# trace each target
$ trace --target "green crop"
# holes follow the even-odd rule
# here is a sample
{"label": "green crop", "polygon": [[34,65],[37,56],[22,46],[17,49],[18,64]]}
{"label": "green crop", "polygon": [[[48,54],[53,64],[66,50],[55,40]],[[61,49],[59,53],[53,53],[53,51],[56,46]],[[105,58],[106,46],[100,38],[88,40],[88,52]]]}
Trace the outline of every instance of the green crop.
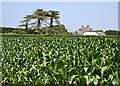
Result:
{"label": "green crop", "polygon": [[78,85],[116,85],[120,84],[120,54],[118,46],[118,39],[99,37],[3,37],[2,46],[2,57],[1,61],[2,69],[2,84],[5,85],[13,84],[16,85],[38,85],[36,84],[42,85],[46,84],[48,85],[52,85],[52,84],[61,86],[62,85],[67,85],[71,84]]}

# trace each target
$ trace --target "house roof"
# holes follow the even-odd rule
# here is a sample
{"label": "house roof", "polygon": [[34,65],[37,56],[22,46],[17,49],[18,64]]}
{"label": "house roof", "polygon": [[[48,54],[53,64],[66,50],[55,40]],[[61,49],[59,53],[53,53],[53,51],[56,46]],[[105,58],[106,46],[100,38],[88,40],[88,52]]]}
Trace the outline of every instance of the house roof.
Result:
{"label": "house roof", "polygon": [[92,31],[92,27],[91,29],[90,25],[87,25],[87,27],[82,26],[81,28],[75,31],[77,34],[82,34],[87,31]]}
{"label": "house roof", "polygon": [[91,35],[93,34],[94,35],[107,35],[102,32],[97,32],[90,27],[90,25],[87,25],[85,28],[84,25],[82,25],[82,27],[74,32],[71,33],[75,34],[88,35],[86,34]]}

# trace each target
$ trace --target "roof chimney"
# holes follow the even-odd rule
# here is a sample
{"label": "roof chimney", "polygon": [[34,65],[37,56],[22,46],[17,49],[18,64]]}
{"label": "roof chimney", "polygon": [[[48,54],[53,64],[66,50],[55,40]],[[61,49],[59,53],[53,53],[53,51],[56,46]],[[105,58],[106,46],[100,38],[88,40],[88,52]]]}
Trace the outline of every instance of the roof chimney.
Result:
{"label": "roof chimney", "polygon": [[90,28],[90,25],[87,25],[87,28]]}
{"label": "roof chimney", "polygon": [[84,28],[84,25],[82,25],[81,28]]}

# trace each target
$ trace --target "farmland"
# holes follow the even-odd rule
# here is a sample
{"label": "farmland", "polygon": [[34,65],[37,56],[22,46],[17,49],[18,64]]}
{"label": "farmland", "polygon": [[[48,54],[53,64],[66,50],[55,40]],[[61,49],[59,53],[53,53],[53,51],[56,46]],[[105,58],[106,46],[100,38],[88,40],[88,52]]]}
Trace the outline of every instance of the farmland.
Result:
{"label": "farmland", "polygon": [[49,85],[54,84],[59,86],[64,85],[74,84],[77,85],[107,85],[116,85],[120,84],[120,54],[118,46],[118,42],[117,38],[113,38],[109,37],[105,38],[106,37],[13,37],[5,36],[7,37],[3,37],[2,44],[2,57],[1,61],[2,69],[2,79],[3,77],[2,84],[5,85],[13,84],[16,85],[41,85],[45,84]]}

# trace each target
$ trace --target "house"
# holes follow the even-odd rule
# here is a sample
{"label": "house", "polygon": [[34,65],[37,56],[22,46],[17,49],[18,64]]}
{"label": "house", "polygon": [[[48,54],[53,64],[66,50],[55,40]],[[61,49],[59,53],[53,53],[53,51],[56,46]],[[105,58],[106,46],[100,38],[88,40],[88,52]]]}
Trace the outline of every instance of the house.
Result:
{"label": "house", "polygon": [[82,27],[74,32],[72,32],[72,34],[76,34],[85,35],[92,35],[101,36],[106,35],[102,32],[97,32],[93,30],[90,26],[91,25],[87,25],[87,27],[83,27],[85,26],[83,24]]}

